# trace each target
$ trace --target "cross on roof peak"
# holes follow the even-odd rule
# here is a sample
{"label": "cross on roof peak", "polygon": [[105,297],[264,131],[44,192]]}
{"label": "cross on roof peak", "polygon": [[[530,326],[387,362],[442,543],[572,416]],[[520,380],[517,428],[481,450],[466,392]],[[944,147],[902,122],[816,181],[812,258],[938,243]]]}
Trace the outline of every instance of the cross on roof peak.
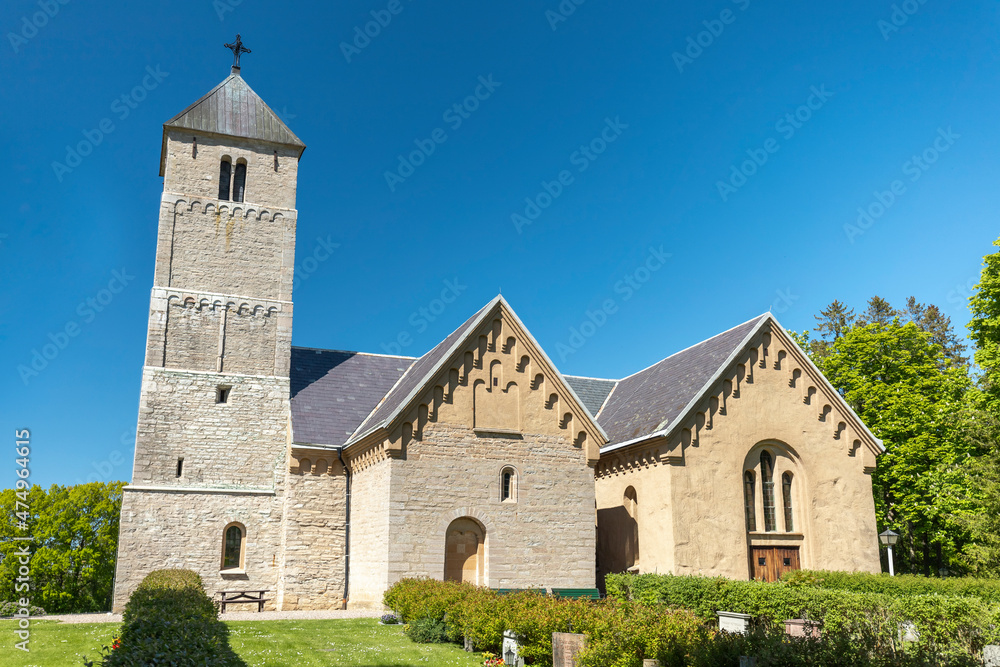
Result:
{"label": "cross on roof peak", "polygon": [[224,44],[224,47],[229,49],[233,52],[234,56],[233,68],[234,72],[239,70],[240,66],[240,57],[242,53],[249,53],[252,51],[243,45],[240,34],[237,34],[235,42]]}

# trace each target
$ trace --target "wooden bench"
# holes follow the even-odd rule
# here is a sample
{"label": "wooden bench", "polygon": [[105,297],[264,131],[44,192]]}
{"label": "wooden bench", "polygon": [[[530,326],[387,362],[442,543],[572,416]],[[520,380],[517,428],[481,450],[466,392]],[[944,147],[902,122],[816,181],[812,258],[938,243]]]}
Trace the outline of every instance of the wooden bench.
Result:
{"label": "wooden bench", "polygon": [[552,595],[559,598],[580,599],[600,600],[600,594],[599,590],[595,588],[589,589],[583,588],[579,589],[565,588],[552,588]]}
{"label": "wooden bench", "polygon": [[263,590],[219,591],[220,599],[220,613],[225,613],[227,604],[257,603],[258,607],[258,612],[262,612],[264,603],[271,600],[263,596],[270,591]]}

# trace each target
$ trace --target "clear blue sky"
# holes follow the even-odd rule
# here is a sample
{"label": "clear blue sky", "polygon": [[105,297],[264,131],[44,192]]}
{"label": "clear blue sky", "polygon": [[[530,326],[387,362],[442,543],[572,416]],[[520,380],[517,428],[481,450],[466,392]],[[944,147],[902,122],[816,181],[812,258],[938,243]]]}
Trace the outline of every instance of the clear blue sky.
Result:
{"label": "clear blue sky", "polygon": [[[893,2],[766,3],[759,0],[674,2],[587,0],[563,16],[558,1],[443,4],[408,0],[323,3],[208,0],[161,3],[6,0],[0,13],[4,216],[0,223],[2,422],[8,464],[0,463],[4,487],[13,479],[13,429],[32,429],[34,481],[69,484],[89,475],[129,480],[156,238],[161,125],[228,75],[232,55],[222,46],[239,32],[252,53],[243,57],[243,77],[308,145],[300,165],[294,345],[379,352],[404,333],[406,354],[422,354],[500,290],[564,373],[618,378],[771,308],[787,328],[809,328],[817,311],[836,298],[861,309],[873,293],[900,305],[908,295],[940,305],[961,329],[969,318],[964,299],[997,235],[1000,80],[1000,4],[978,0],[962,3],[910,0],[894,17]],[[79,329],[42,371],[23,380],[18,369],[69,325]],[[447,138],[401,182],[385,176],[439,128]],[[615,311],[580,344],[570,334],[609,298]],[[460,285],[458,298],[424,326],[419,309],[435,307],[447,280]],[[463,119],[449,109],[476,93],[480,77],[494,81]],[[388,24],[344,54],[373,13]],[[339,245],[327,261],[302,264],[319,247],[317,239]],[[67,161],[67,147],[82,143],[89,155]],[[105,292],[116,271],[125,273],[123,290]],[[877,214],[855,229],[859,206]],[[536,217],[518,230],[512,214]]]}

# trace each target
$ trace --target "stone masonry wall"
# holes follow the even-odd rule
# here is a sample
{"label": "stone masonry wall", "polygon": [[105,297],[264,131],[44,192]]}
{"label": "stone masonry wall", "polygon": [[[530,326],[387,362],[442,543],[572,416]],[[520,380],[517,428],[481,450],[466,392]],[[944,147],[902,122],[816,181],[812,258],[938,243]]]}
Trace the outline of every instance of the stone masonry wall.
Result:
{"label": "stone masonry wall", "polygon": [[301,450],[293,451],[293,461],[288,485],[286,530],[284,552],[283,609],[341,609],[346,596],[345,585],[346,476],[343,466],[338,462],[336,452]]}
{"label": "stone masonry wall", "polygon": [[395,537],[390,535],[389,504],[391,471],[400,462],[391,459],[382,461],[353,474],[351,480],[350,535],[349,608],[382,608],[382,596],[388,585],[389,541]]}
{"label": "stone masonry wall", "polygon": [[[119,612],[131,593],[148,573],[156,569],[175,568],[190,569],[200,574],[210,597],[222,590],[267,589],[271,600],[264,609],[274,609],[280,551],[282,500],[280,487],[274,494],[250,495],[237,492],[225,493],[150,492],[132,490],[126,487],[123,497],[119,547],[113,607]],[[237,521],[246,527],[245,572],[222,574],[223,536],[226,525]],[[233,610],[249,610],[253,607],[238,605]]]}
{"label": "stone masonry wall", "polygon": [[[288,380],[284,378],[176,371],[146,367],[143,376],[132,483],[136,485],[234,487],[273,490],[283,478],[287,442]],[[216,404],[216,390],[219,385],[231,386],[229,401],[224,404]],[[183,456],[183,475],[176,476],[177,460]]]}

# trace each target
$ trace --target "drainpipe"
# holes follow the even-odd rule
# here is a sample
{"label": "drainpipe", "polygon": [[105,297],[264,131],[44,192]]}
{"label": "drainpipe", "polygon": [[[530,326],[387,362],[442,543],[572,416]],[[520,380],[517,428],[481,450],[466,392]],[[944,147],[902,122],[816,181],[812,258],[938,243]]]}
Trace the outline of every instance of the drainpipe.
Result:
{"label": "drainpipe", "polygon": [[345,579],[343,596],[344,608],[346,608],[348,599],[350,568],[350,546],[349,542],[350,536],[351,489],[351,473],[343,460],[342,447],[337,450],[338,454],[338,458],[345,472],[346,481],[345,496],[345,543],[344,566]]}

